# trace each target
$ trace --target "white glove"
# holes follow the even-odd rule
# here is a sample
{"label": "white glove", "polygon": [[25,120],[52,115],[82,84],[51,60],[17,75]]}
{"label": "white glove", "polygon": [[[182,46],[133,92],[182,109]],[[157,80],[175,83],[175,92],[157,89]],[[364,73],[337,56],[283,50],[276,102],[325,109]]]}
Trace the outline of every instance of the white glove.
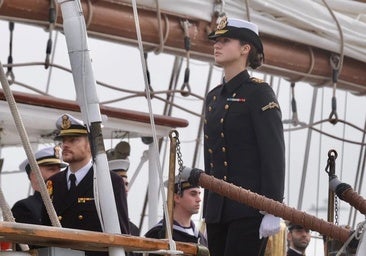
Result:
{"label": "white glove", "polygon": [[271,214],[265,214],[260,225],[259,232],[259,236],[260,240],[262,237],[268,237],[277,233],[280,231],[280,224],[281,218],[279,217],[277,217]]}

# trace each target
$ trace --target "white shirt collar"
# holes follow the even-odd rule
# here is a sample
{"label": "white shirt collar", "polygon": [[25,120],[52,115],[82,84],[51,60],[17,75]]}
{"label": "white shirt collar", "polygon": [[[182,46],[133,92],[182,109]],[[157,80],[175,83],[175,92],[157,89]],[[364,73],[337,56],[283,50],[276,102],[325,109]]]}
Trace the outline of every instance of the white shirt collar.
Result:
{"label": "white shirt collar", "polygon": [[[76,184],[77,186],[84,177],[85,177],[89,170],[92,166],[92,161],[90,160],[87,164],[78,170],[74,172],[74,173],[76,177]],[[67,178],[68,180],[68,186],[70,186],[70,182],[69,177],[72,172],[71,173],[70,168],[68,168]]]}

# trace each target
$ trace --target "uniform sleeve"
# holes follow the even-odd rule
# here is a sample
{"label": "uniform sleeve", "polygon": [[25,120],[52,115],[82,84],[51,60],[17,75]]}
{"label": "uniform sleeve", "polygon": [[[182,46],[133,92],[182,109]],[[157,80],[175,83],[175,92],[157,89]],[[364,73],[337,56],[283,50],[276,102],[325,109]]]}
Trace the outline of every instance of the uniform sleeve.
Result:
{"label": "uniform sleeve", "polygon": [[33,219],[33,215],[29,208],[23,203],[19,201],[15,203],[11,210],[16,222],[23,223],[37,224],[38,223],[34,220]]}
{"label": "uniform sleeve", "polygon": [[267,84],[263,84],[259,85],[255,85],[259,87],[252,97],[254,102],[251,105],[251,114],[253,121],[260,157],[260,166],[261,190],[260,194],[278,201],[282,203],[284,191],[285,169],[285,149],[283,129],[281,110],[275,95],[271,87]]}

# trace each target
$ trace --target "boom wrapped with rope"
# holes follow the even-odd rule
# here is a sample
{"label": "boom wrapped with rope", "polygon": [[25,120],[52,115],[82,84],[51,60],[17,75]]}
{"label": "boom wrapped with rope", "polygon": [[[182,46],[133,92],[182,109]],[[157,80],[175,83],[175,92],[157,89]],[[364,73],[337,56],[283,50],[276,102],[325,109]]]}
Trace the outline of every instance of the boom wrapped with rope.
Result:
{"label": "boom wrapped with rope", "polygon": [[[352,206],[358,210],[363,214],[366,214],[366,199],[364,198],[355,191],[352,188],[349,184],[341,182],[336,175],[332,172],[327,172],[329,176],[329,187],[338,197],[346,202],[347,202]],[[328,164],[334,167],[335,165],[335,160],[337,157],[337,152],[334,150],[330,150],[328,153]]]}
{"label": "boom wrapped with rope", "polygon": [[[334,224],[318,218],[314,216],[290,207],[284,204],[265,197],[245,189],[215,178],[206,174],[200,169],[185,167],[182,173],[182,177],[189,180],[190,184],[196,184],[228,198],[247,205],[262,211],[264,211],[284,219],[302,226],[305,228],[316,231],[327,236],[331,237],[344,243],[350,238],[354,231],[338,226]],[[358,240],[352,240],[349,246],[355,248],[358,244]]]}

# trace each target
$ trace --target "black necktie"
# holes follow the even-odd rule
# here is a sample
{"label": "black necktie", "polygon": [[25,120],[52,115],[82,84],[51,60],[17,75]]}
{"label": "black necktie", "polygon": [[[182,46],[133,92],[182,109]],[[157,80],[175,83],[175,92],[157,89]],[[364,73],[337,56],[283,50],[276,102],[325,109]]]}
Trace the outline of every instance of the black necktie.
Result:
{"label": "black necktie", "polygon": [[70,174],[69,178],[70,182],[71,183],[69,192],[70,194],[74,194],[76,191],[76,178],[75,174]]}

